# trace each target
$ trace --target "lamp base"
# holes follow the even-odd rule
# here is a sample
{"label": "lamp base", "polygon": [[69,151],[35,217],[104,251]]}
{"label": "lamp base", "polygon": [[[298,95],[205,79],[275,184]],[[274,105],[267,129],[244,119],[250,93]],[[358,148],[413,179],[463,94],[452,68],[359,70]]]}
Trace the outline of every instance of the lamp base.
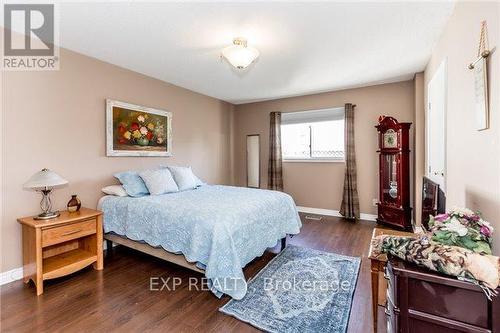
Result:
{"label": "lamp base", "polygon": [[60,214],[57,210],[56,212],[50,212],[42,213],[34,217],[34,220],[46,220],[55,218],[60,216]]}

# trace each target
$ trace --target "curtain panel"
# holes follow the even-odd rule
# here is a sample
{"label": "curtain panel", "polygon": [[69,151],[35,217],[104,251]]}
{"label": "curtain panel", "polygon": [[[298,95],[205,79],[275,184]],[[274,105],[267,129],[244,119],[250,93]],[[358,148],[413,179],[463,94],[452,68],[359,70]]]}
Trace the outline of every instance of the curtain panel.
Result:
{"label": "curtain panel", "polygon": [[270,112],[269,151],[268,176],[268,189],[274,190],[283,191],[282,161],[281,134],[281,112]]}
{"label": "curtain panel", "polygon": [[345,146],[344,152],[345,156],[345,174],[343,192],[343,197],[340,210],[341,215],[348,219],[359,219],[360,215],[358,194],[357,189],[357,177],[355,151],[354,130],[354,105],[347,103],[345,106],[345,125],[344,134],[345,138],[344,142]]}

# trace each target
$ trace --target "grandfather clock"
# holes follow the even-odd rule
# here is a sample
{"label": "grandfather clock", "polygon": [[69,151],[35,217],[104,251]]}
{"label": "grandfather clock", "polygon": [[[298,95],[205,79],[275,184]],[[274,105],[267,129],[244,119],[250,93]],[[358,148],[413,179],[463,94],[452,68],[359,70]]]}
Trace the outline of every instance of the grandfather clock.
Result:
{"label": "grandfather clock", "polygon": [[409,130],[412,123],[400,123],[392,117],[386,116],[379,116],[379,123],[376,127],[378,131],[379,141],[379,183],[379,192],[378,215],[377,222],[383,224],[400,229],[408,230],[412,230],[411,219],[410,194],[410,169],[409,160],[410,156],[409,141]]}

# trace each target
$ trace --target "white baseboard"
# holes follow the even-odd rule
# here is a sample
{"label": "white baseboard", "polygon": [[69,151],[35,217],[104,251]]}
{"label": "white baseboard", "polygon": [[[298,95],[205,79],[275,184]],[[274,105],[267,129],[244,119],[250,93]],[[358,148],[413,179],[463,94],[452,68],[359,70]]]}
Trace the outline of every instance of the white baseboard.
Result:
{"label": "white baseboard", "polygon": [[0,273],[0,285],[3,285],[23,278],[23,269],[24,268],[20,267],[12,270]]}
{"label": "white baseboard", "polygon": [[[329,216],[340,217],[344,217],[338,212],[340,211],[335,210],[316,208],[297,206],[297,208],[299,212]],[[377,215],[361,213],[360,215],[360,219],[363,220],[372,221],[376,221]]]}

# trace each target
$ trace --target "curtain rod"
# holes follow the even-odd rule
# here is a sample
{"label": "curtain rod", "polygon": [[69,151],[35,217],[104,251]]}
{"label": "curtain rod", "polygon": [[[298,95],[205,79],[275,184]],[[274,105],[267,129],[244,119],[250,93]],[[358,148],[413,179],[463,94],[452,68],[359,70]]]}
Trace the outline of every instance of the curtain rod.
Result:
{"label": "curtain rod", "polygon": [[[326,110],[341,108],[345,107],[345,104],[349,104],[347,103],[344,104],[344,106],[338,107],[333,107],[321,109],[315,109],[305,110],[287,111],[275,111],[277,112],[281,112],[282,114],[287,113],[293,113],[310,112]],[[353,109],[354,108],[358,106],[356,104],[352,104]]]}

